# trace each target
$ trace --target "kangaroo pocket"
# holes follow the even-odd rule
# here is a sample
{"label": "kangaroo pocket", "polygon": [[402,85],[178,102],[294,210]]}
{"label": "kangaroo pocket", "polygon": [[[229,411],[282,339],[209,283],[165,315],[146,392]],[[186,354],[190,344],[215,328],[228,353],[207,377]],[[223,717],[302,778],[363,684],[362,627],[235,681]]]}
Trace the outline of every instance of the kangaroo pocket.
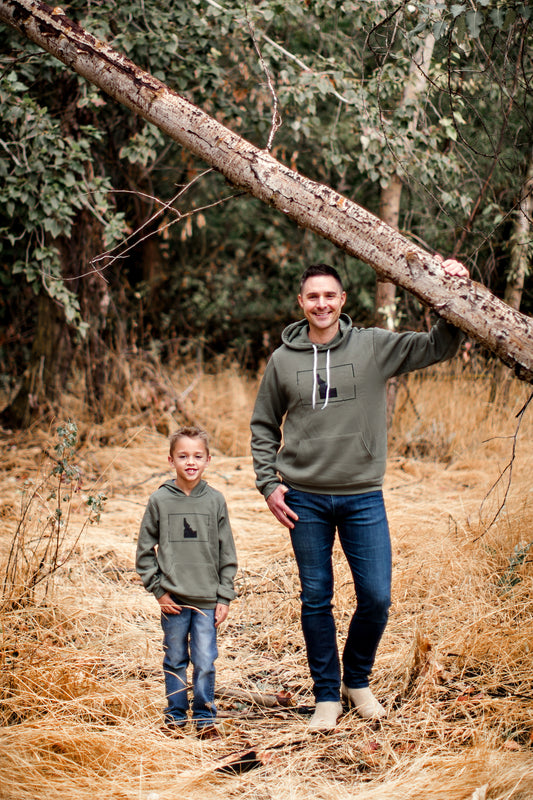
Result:
{"label": "kangaroo pocket", "polygon": [[208,558],[202,561],[189,562],[184,560],[168,565],[165,571],[174,586],[174,592],[182,597],[193,599],[215,599],[219,582],[217,570]]}
{"label": "kangaroo pocket", "polygon": [[281,451],[278,466],[280,472],[289,483],[316,485],[324,484],[351,485],[357,476],[368,475],[372,472],[374,456],[373,449],[362,431],[341,436],[300,440],[296,452],[291,453],[285,448]]}

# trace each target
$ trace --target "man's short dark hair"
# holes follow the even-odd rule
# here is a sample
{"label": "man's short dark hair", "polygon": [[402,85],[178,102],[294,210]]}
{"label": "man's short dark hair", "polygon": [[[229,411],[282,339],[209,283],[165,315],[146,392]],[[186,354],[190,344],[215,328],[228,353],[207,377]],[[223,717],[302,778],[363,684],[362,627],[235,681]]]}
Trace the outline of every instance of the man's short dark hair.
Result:
{"label": "man's short dark hair", "polygon": [[300,282],[300,294],[307,279],[317,276],[331,276],[337,281],[342,291],[344,291],[343,284],[339,274],[335,268],[329,265],[321,263],[308,266],[302,275]]}

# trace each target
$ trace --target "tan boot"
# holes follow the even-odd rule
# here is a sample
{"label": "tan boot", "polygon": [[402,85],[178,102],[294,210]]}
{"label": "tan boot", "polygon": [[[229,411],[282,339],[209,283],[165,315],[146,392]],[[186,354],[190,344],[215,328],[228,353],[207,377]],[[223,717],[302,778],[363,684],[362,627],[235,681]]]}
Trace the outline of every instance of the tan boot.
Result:
{"label": "tan boot", "polygon": [[379,702],[368,687],[360,688],[352,688],[346,687],[343,682],[341,685],[341,694],[343,698],[349,705],[354,707],[358,714],[365,719],[379,719],[386,716],[386,710]]}
{"label": "tan boot", "polygon": [[335,728],[337,723],[338,718],[342,715],[342,703],[333,701],[325,701],[323,702],[317,702],[314,713],[309,724],[309,729],[314,730],[331,730]]}

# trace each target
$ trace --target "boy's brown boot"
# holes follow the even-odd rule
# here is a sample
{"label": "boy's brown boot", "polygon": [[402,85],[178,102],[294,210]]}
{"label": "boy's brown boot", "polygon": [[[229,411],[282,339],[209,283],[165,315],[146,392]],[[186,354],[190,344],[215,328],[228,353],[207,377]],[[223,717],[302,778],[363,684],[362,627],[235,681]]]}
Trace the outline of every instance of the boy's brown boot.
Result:
{"label": "boy's brown boot", "polygon": [[180,723],[168,721],[160,728],[160,732],[167,736],[174,738],[180,738],[185,736],[185,723]]}

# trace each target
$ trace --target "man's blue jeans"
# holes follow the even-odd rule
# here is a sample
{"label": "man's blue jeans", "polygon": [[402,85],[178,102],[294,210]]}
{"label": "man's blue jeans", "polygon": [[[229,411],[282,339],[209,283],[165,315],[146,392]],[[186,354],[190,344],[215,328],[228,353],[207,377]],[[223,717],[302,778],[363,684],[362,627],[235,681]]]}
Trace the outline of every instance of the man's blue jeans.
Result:
{"label": "man's blue jeans", "polygon": [[217,714],[214,701],[215,685],[215,671],[214,662],[218,655],[214,609],[198,609],[182,608],[181,614],[161,614],[161,623],[164,635],[163,645],[164,653],[163,665],[167,703],[165,711],[165,721],[175,723],[185,723],[189,706],[187,686],[187,668],[191,660],[193,667],[193,718],[198,726],[212,723]]}
{"label": "man's blue jeans", "polygon": [[343,655],[343,681],[348,688],[361,688],[367,686],[378,646],[387,623],[391,589],[391,550],[389,530],[382,493],[378,491],[355,495],[323,495],[303,492],[290,488],[285,497],[286,502],[300,517],[290,535],[300,575],[302,626],[316,702],[338,701],[340,692],[340,668],[332,603],[334,587],[332,563],[332,552],[336,530],[352,573],[357,601],[356,609],[351,620]]}

